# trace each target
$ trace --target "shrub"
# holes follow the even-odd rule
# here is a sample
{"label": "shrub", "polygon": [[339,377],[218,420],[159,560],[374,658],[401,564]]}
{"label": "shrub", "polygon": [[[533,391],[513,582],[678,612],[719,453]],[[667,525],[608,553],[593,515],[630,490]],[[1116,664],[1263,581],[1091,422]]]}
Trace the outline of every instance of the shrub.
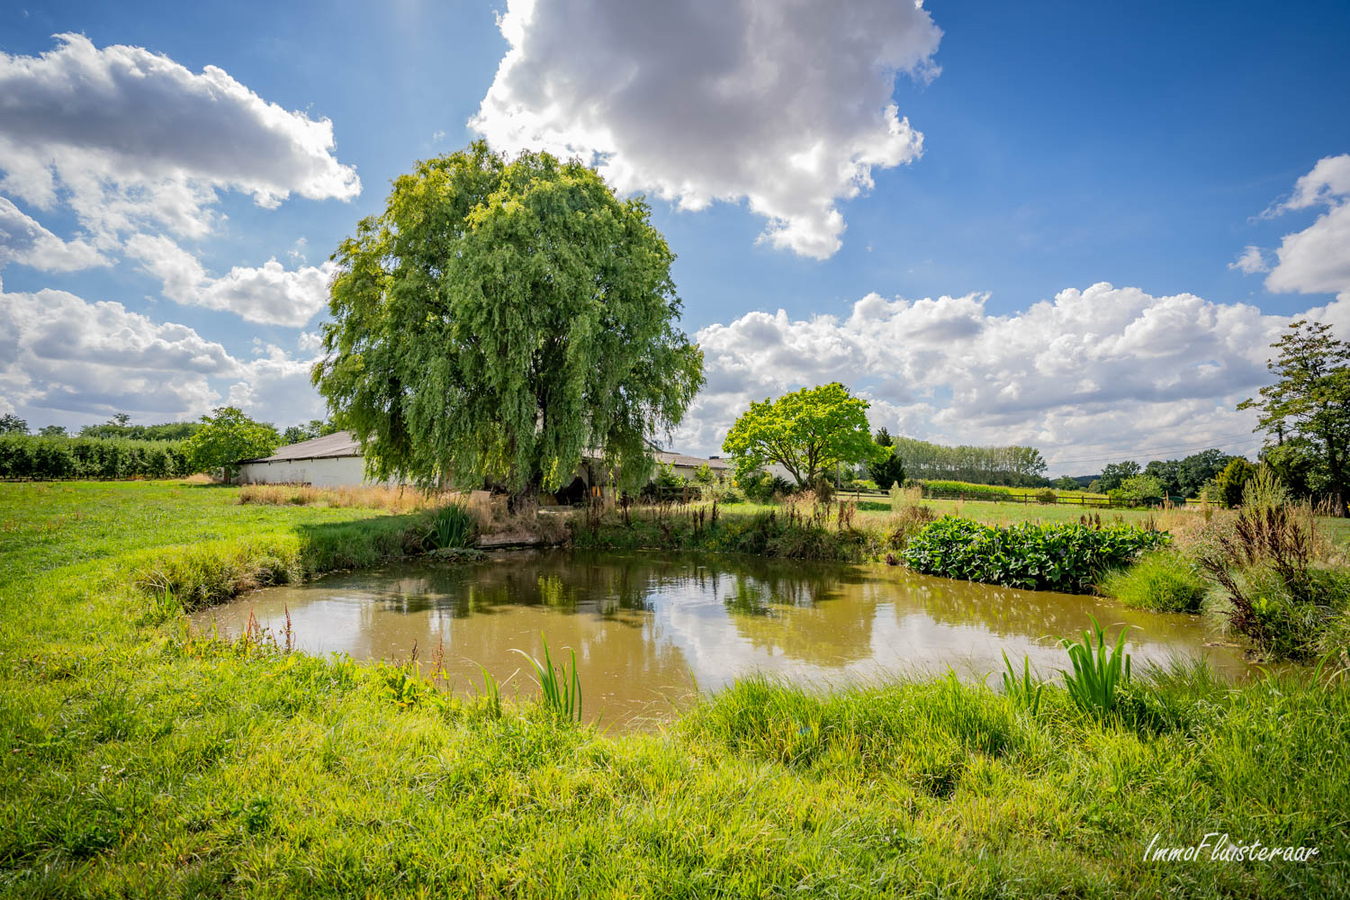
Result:
{"label": "shrub", "polygon": [[1215,477],[1215,487],[1220,502],[1227,508],[1234,508],[1242,504],[1246,483],[1255,473],[1255,467],[1244,458],[1235,458]]}
{"label": "shrub", "polygon": [[1146,554],[1130,567],[1108,572],[1098,586],[1102,593],[1120,600],[1127,606],[1169,612],[1199,613],[1209,586],[1195,564],[1180,554],[1172,551],[1160,551]]}
{"label": "shrub", "polygon": [[9,480],[111,479],[184,477],[195,471],[188,462],[182,442],[134,440],[115,438],[78,438],[10,434],[0,436],[0,479]]}
{"label": "shrub", "polygon": [[1126,525],[1095,527],[1078,523],[1023,523],[1011,526],[987,526],[968,519],[946,516],[927,526],[910,539],[903,555],[907,565],[918,572],[1022,588],[1084,592],[1104,570],[1130,562],[1140,551],[1160,548],[1170,540],[1165,533]]}
{"label": "shrub", "polygon": [[1350,572],[1314,566],[1321,550],[1311,510],[1305,505],[1284,504],[1270,507],[1246,506],[1237,513],[1231,532],[1218,534],[1201,556],[1201,565],[1223,587],[1230,605],[1226,615],[1231,626],[1275,658],[1306,659],[1316,655],[1350,604]]}
{"label": "shrub", "polygon": [[1057,495],[1055,490],[1049,489],[1039,491],[1036,495],[1037,502],[1043,504],[1055,504],[1057,501]]}

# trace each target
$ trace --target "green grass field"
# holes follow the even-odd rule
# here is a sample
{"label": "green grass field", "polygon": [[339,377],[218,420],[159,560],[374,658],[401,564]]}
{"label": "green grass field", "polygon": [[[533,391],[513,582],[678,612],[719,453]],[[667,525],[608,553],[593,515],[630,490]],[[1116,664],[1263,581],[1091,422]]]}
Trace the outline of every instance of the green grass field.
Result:
{"label": "green grass field", "polygon": [[[1346,896],[1350,891],[1350,683],[1317,683],[1300,669],[1232,689],[1199,670],[1134,680],[1117,713],[1103,719],[1078,710],[1052,683],[1034,713],[1009,695],[948,680],[880,685],[822,697],[780,684],[742,682],[655,735],[612,736],[559,721],[530,704],[495,715],[489,703],[442,695],[397,669],[189,637],[175,606],[137,586],[150,572],[170,577],[180,597],[212,597],[263,578],[298,578],[336,565],[366,565],[398,554],[421,521],[367,510],[237,505],[234,489],[160,483],[0,485],[0,897],[190,897],[745,897]],[[1307,862],[1148,862],[1146,847],[1198,845],[1208,833],[1229,834],[1234,842],[1318,847]]]}

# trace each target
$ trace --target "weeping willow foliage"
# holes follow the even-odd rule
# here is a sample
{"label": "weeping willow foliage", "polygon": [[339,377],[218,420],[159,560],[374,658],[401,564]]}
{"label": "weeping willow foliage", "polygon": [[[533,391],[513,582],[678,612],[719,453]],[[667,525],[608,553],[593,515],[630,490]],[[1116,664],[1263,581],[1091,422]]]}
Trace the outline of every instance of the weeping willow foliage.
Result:
{"label": "weeping willow foliage", "polygon": [[509,161],[478,141],[464,151],[418,163],[414,172],[396,179],[384,214],[364,219],[333,256],[339,267],[331,287],[332,322],[323,328],[326,357],[313,368],[314,382],[339,418],[363,443],[371,476],[404,479],[428,488],[447,483],[472,488],[489,479],[508,485],[514,501],[568,484],[584,454],[594,453],[624,485],[644,482],[651,467],[645,439],[677,425],[703,381],[701,352],[676,326],[681,305],[669,270],[675,256],[649,221],[649,208],[640,198],[620,202],[596,172],[577,162],[562,162],[545,153],[525,153]]}

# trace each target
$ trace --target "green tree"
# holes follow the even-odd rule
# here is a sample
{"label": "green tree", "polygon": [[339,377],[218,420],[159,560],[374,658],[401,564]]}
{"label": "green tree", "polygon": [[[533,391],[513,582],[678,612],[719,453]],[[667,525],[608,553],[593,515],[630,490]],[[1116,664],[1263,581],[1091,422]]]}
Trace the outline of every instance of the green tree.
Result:
{"label": "green tree", "polygon": [[28,434],[29,428],[28,423],[23,419],[13,414],[6,414],[0,417],[0,434]]}
{"label": "green tree", "polygon": [[237,464],[240,460],[269,456],[282,441],[275,428],[268,424],[255,422],[234,406],[214,409],[212,416],[202,416],[202,424],[186,442],[183,448],[192,471],[220,470],[228,481],[237,471]]}
{"label": "green tree", "polygon": [[1241,506],[1246,482],[1255,474],[1255,467],[1244,458],[1234,457],[1228,464],[1214,479],[1219,502],[1226,508]]}
{"label": "green tree", "polygon": [[362,443],[371,475],[433,487],[449,481],[468,488],[493,479],[509,488],[511,509],[533,508],[541,489],[556,489],[570,482],[585,452],[594,452],[622,487],[638,486],[651,471],[648,439],[677,425],[703,382],[701,351],[676,327],[681,307],[669,269],[675,257],[649,220],[649,208],[641,198],[619,201],[596,172],[575,161],[564,163],[545,153],[524,153],[510,162],[479,141],[464,151],[418,163],[413,173],[396,179],[383,214],[365,219],[338,250],[330,306],[334,321],[323,327],[327,356],[314,367],[313,380],[338,418]]}
{"label": "green tree", "polygon": [[1098,479],[1093,482],[1092,488],[1093,492],[1108,493],[1121,487],[1125,479],[1141,474],[1141,468],[1137,462],[1131,461],[1120,462],[1106,465]]}
{"label": "green tree", "polygon": [[1061,476],[1051,484],[1055,489],[1063,491],[1074,491],[1081,490],[1082,486],[1077,480],[1070,476]]}
{"label": "green tree", "polygon": [[832,471],[838,463],[875,462],[887,452],[872,440],[866,415],[868,402],[852,396],[842,384],[835,382],[826,385],[798,390],[773,400],[752,403],[731,428],[722,449],[735,457],[738,472],[750,472],[774,462],[784,467],[801,486],[811,485]]}
{"label": "green tree", "polygon": [[1111,492],[1112,497],[1138,501],[1159,502],[1163,500],[1166,495],[1165,485],[1157,477],[1145,474],[1126,477],[1119,487]]}
{"label": "green tree", "polygon": [[39,435],[43,437],[68,437],[66,427],[57,425],[47,425],[39,429]]}
{"label": "green tree", "polygon": [[1288,437],[1301,438],[1314,448],[1325,465],[1329,492],[1338,515],[1345,515],[1350,471],[1347,455],[1350,451],[1350,346],[1334,337],[1329,325],[1300,320],[1290,324],[1289,330],[1271,346],[1279,353],[1267,366],[1277,377],[1276,383],[1260,390],[1260,400],[1249,398],[1237,406],[1240,410],[1252,408],[1259,411],[1258,427],[1281,443]]}
{"label": "green tree", "polygon": [[1204,485],[1213,480],[1234,457],[1216,448],[1211,448],[1186,457],[1177,464],[1177,479],[1181,493],[1187,498],[1198,496]]}
{"label": "green tree", "polygon": [[1142,474],[1157,480],[1161,486],[1165,496],[1178,495],[1182,494],[1180,482],[1180,463],[1176,460],[1152,460],[1144,467]]}
{"label": "green tree", "polygon": [[894,484],[903,484],[906,476],[903,460],[897,455],[893,439],[884,426],[874,435],[874,443],[885,453],[880,458],[869,463],[868,470],[872,481],[882,490],[888,490]]}

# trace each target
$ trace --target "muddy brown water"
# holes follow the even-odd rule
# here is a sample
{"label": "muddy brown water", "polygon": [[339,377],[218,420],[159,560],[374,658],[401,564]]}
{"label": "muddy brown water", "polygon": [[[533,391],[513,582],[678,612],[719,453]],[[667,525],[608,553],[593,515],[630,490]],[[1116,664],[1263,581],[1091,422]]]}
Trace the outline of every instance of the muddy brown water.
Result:
{"label": "muddy brown water", "polygon": [[266,589],[193,616],[195,629],[238,635],[252,613],[263,627],[282,635],[288,610],[296,645],[305,652],[404,662],[416,647],[424,666],[441,648],[448,676],[459,691],[480,680],[480,664],[504,684],[503,695],[535,696],[537,689],[515,647],[541,657],[543,634],[556,658],[576,649],[587,717],[624,729],[653,727],[701,691],[714,691],[741,676],[762,672],[818,687],[955,670],[961,678],[998,680],[1005,653],[1020,666],[1024,653],[1044,678],[1068,664],[1056,638],[1079,635],[1094,615],[1113,634],[1125,624],[1135,670],[1176,657],[1205,656],[1222,673],[1239,678],[1249,670],[1238,651],[1221,645],[1206,621],[1196,617],[1131,610],[1101,598],[1010,589],[925,576],[882,565],[843,565],[709,555],[506,551],[477,563],[414,561],[360,572],[329,575],[302,585]]}

